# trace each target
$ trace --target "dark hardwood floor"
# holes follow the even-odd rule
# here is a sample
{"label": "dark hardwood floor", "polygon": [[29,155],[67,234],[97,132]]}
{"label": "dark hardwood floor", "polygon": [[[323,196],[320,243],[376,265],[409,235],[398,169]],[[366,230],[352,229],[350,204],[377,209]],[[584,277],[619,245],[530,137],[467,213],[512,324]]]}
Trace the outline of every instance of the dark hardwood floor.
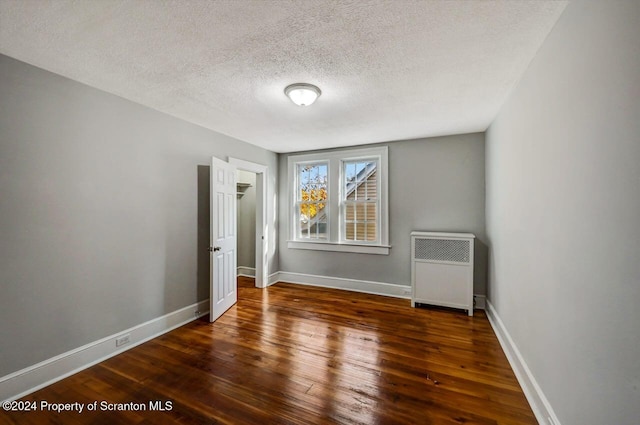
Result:
{"label": "dark hardwood floor", "polygon": [[[5,424],[218,424],[536,424],[534,417],[483,311],[478,311],[470,318],[461,312],[413,309],[407,300],[280,283],[264,290],[254,288],[252,279],[239,278],[239,303],[212,324],[202,318],[27,396],[21,400],[54,403],[83,403],[84,412],[0,412],[0,423]],[[103,407],[142,407],[144,411],[103,411]],[[164,410],[150,410],[150,403],[157,402]],[[87,411],[87,405],[97,401],[97,411]]]}

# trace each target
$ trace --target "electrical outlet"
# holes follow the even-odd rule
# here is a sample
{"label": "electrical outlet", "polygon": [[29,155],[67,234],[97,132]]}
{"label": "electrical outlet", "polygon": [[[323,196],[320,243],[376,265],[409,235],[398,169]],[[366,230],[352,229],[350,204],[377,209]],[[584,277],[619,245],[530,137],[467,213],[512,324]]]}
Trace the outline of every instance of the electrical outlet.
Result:
{"label": "electrical outlet", "polygon": [[126,334],[118,338],[116,338],[116,347],[119,347],[130,342],[130,334]]}
{"label": "electrical outlet", "polygon": [[411,293],[411,289],[407,289],[403,290],[403,295],[410,295]]}
{"label": "electrical outlet", "polygon": [[200,313],[199,309],[198,311],[197,309],[195,312],[195,317],[199,317]]}

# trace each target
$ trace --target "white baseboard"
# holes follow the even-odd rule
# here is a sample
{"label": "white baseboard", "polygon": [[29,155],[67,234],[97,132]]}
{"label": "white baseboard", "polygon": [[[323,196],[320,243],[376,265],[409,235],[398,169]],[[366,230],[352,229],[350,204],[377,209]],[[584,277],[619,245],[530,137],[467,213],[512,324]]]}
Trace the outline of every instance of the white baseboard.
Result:
{"label": "white baseboard", "polygon": [[525,361],[492,304],[488,299],[486,302],[487,307],[486,310],[488,319],[517,378],[539,424],[544,425],[561,425],[560,422]]}
{"label": "white baseboard", "polygon": [[[0,400],[4,401],[17,399],[49,385],[114,356],[183,325],[209,313],[209,300],[205,300],[180,309],[170,313],[77,348],[0,378]],[[117,348],[115,339],[130,334],[130,342]]]}
{"label": "white baseboard", "polygon": [[411,287],[409,286],[370,281],[314,275],[279,271],[274,283],[279,281],[321,287],[347,290],[364,293],[409,299],[411,296]]}
{"label": "white baseboard", "polygon": [[[402,285],[343,278],[279,271],[270,275],[269,280],[269,285],[279,282],[286,282],[314,286],[347,290],[377,295],[389,296],[406,299],[411,299],[411,287]],[[485,309],[486,295],[473,295],[476,302],[475,309]]]}
{"label": "white baseboard", "polygon": [[270,286],[278,282],[279,280],[280,272],[275,272],[271,274],[270,274],[268,278],[268,281],[267,286]]}
{"label": "white baseboard", "polygon": [[253,267],[239,266],[237,268],[237,276],[254,277],[255,277],[255,270],[257,270]]}

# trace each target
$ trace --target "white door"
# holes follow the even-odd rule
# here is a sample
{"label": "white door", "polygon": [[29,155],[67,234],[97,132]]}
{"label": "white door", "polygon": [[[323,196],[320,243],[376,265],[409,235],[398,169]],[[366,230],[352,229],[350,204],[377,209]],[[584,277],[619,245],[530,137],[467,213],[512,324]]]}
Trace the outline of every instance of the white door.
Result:
{"label": "white door", "polygon": [[237,302],[236,263],[237,259],[236,242],[236,195],[237,191],[236,182],[236,167],[213,156],[211,168],[211,245],[209,249],[211,257],[210,308],[210,321],[213,322]]}

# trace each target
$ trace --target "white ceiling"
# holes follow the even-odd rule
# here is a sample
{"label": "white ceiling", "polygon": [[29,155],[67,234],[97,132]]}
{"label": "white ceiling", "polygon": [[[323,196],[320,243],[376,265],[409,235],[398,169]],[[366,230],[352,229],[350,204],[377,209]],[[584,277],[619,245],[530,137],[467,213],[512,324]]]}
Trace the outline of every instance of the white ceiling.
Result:
{"label": "white ceiling", "polygon": [[[287,1],[239,0],[220,1],[198,0],[168,1],[151,0],[51,1],[0,0],[0,52],[18,59],[225,134],[277,152],[288,152],[485,130],[535,54],[566,5],[566,1],[437,1],[397,0]],[[313,83],[322,89],[322,97],[311,107],[297,107],[282,94],[285,86],[297,82]]]}

